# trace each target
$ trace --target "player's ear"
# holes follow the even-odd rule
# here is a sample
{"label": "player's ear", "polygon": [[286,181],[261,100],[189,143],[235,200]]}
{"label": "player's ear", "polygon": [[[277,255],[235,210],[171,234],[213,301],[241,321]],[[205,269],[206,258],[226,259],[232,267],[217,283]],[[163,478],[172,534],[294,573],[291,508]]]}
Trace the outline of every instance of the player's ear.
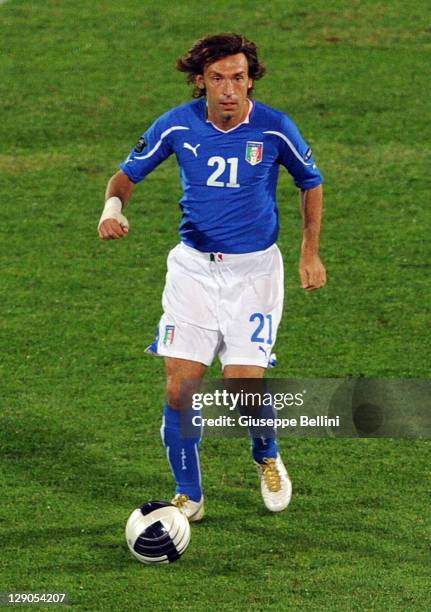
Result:
{"label": "player's ear", "polygon": [[196,75],[195,77],[195,81],[196,85],[199,89],[203,89],[205,88],[204,79],[203,75]]}
{"label": "player's ear", "polygon": [[250,79],[249,77],[248,82],[248,90],[250,90],[253,86],[253,79]]}

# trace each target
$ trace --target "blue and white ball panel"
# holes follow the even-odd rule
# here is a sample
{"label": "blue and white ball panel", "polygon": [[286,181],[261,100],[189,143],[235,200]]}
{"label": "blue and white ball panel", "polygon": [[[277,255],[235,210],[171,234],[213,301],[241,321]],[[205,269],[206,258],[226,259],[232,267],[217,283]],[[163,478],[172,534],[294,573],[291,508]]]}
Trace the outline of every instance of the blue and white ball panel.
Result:
{"label": "blue and white ball panel", "polygon": [[172,562],[179,559],[180,555],[177,550],[167,530],[161,522],[157,521],[145,529],[137,539],[133,547],[133,551],[137,554],[138,558],[153,563],[163,563]]}

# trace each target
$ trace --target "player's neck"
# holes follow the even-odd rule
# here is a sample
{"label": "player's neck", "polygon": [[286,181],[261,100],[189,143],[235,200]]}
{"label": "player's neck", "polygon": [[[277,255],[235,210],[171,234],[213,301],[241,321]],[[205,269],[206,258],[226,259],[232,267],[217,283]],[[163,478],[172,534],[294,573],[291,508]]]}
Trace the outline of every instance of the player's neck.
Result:
{"label": "player's neck", "polygon": [[213,112],[207,106],[208,120],[215,126],[220,130],[227,131],[236,127],[245,121],[251,111],[252,107],[252,102],[247,98],[243,106],[242,111],[239,116],[225,117],[221,117],[217,115]]}

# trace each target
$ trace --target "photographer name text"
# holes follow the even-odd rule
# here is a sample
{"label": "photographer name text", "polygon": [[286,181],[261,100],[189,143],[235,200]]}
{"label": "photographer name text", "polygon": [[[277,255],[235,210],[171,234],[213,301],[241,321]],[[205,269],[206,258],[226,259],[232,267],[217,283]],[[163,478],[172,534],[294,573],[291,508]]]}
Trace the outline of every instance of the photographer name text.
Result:
{"label": "photographer name text", "polygon": [[299,418],[257,418],[246,415],[241,415],[237,418],[231,416],[223,415],[213,418],[209,418],[198,415],[192,417],[192,426],[199,427],[203,426],[220,428],[225,427],[256,427],[279,428],[283,429],[290,428],[340,427],[340,416],[330,417],[323,415],[312,417],[305,415],[300,415]]}

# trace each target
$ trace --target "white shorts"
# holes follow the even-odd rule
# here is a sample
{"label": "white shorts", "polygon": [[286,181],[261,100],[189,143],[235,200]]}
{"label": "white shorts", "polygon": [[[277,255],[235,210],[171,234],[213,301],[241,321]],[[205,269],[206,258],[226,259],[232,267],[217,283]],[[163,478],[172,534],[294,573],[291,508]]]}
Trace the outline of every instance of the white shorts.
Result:
{"label": "white shorts", "polygon": [[275,341],[282,313],[284,292],[283,264],[280,251],[275,244],[265,250],[244,254],[203,253],[181,243],[168,253],[168,267],[162,301],[164,311],[158,327],[157,337],[147,351],[153,354],[196,361],[209,366],[217,354],[223,367],[231,364],[267,367]]}

